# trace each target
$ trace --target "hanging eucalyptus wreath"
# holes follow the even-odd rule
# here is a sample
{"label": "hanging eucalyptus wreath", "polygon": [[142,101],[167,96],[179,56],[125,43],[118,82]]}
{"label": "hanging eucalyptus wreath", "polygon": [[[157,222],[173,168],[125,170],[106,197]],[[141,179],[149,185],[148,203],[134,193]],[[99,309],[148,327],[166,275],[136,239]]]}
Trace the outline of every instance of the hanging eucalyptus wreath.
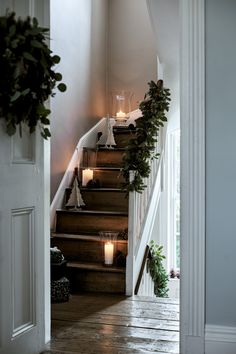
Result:
{"label": "hanging eucalyptus wreath", "polygon": [[[144,100],[140,103],[139,107],[142,113],[142,116],[136,120],[136,136],[130,140],[123,158],[123,174],[125,181],[123,187],[128,191],[135,191],[141,193],[144,189],[146,187],[143,181],[143,178],[148,177],[150,173],[150,161],[155,158],[159,158],[159,154],[155,153],[155,148],[160,128],[164,126],[164,124],[167,120],[166,113],[169,109],[170,97],[170,90],[163,87],[163,81],[159,80],[156,84],[154,81],[148,82],[149,90],[145,95]],[[133,178],[130,182],[130,171],[134,172]]]}
{"label": "hanging eucalyptus wreath", "polygon": [[26,124],[29,128],[29,132],[33,133],[39,124],[42,137],[46,139],[51,136],[49,129],[45,126],[49,126],[50,122],[49,118],[50,110],[46,107],[45,103],[49,97],[56,95],[53,91],[56,86],[62,92],[66,91],[66,86],[63,82],[57,85],[57,82],[62,80],[62,75],[54,71],[53,67],[60,62],[60,56],[53,55],[46,42],[48,36],[49,30],[45,28],[39,27],[37,19],[28,17],[24,20],[15,18],[15,13],[10,13],[0,18],[0,68],[1,72],[0,77],[0,119],[4,119],[6,124],[6,132],[10,135],[15,134],[18,125],[21,135],[22,124]]}

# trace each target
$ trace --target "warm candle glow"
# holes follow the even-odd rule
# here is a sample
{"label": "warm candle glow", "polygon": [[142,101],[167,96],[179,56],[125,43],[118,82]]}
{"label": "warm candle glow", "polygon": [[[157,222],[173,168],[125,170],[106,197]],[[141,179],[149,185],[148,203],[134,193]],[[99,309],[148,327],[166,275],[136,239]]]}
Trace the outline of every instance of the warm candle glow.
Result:
{"label": "warm candle glow", "polygon": [[86,169],[82,171],[82,186],[86,186],[89,181],[93,179],[93,170],[89,169]]}
{"label": "warm candle glow", "polygon": [[117,114],[116,112],[116,117],[119,118],[125,118],[126,117],[126,113],[125,113],[120,110]]}
{"label": "warm candle glow", "polygon": [[104,245],[104,263],[107,265],[112,265],[113,263],[113,259],[114,247],[113,243],[109,242],[106,242]]}

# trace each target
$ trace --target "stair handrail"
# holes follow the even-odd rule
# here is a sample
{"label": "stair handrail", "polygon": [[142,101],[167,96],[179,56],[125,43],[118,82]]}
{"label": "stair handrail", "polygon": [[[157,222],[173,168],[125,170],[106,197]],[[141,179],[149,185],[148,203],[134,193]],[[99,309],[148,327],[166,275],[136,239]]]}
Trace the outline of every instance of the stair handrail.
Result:
{"label": "stair handrail", "polygon": [[64,201],[64,192],[67,187],[71,185],[71,181],[73,177],[75,167],[79,167],[82,159],[83,153],[83,148],[88,147],[95,148],[96,146],[98,132],[104,132],[106,124],[106,119],[107,118],[103,117],[89,130],[80,138],[76,146],[69,163],[61,181],[57,191],[52,201],[50,208],[50,225],[52,232],[55,228],[56,210],[62,208]]}
{"label": "stair handrail", "polygon": [[139,273],[137,281],[135,287],[134,294],[137,295],[139,291],[140,286],[144,271],[145,267],[146,264],[148,260],[152,259],[152,256],[149,245],[146,245],[146,246],[143,258],[141,267]]}
{"label": "stair handrail", "polygon": [[[129,192],[129,210],[128,233],[128,250],[126,272],[126,295],[134,295],[136,284],[142,264],[143,259],[146,247],[150,241],[151,233],[157,212],[162,188],[162,178],[164,149],[163,148],[163,130],[161,130],[159,134],[159,142],[156,143],[155,152],[160,154],[158,159],[153,158],[150,162],[151,171],[149,177],[144,179],[145,186],[147,186],[141,194],[135,191]],[[130,180],[132,181],[134,175],[134,171],[130,171]]]}

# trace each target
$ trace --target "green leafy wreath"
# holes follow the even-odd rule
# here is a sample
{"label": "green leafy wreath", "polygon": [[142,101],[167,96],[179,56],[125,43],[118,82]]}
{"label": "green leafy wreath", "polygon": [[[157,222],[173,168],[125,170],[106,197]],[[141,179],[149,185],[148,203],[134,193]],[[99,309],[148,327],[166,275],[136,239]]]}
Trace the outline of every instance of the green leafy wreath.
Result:
{"label": "green leafy wreath", "polygon": [[[144,100],[140,103],[139,107],[142,113],[142,116],[136,120],[136,136],[130,140],[123,158],[123,168],[122,170],[125,181],[123,187],[128,191],[135,191],[141,193],[144,189],[146,187],[143,181],[143,178],[148,177],[150,173],[150,161],[155,158],[159,158],[159,154],[154,153],[160,127],[163,127],[165,122],[167,122],[166,112],[168,112],[171,99],[170,98],[170,90],[163,87],[163,81],[159,80],[156,84],[154,81],[148,82],[149,90],[145,95]],[[134,172],[133,178],[130,182],[130,171]]]}
{"label": "green leafy wreath", "polygon": [[30,134],[34,132],[39,124],[42,137],[46,139],[51,136],[49,129],[45,127],[50,125],[49,115],[50,111],[45,104],[48,98],[55,95],[53,91],[56,86],[62,93],[67,89],[64,83],[57,84],[57,82],[62,80],[62,75],[54,71],[53,67],[60,62],[60,56],[53,55],[46,42],[48,36],[49,30],[45,28],[39,27],[37,19],[28,17],[24,20],[15,18],[15,13],[10,13],[0,18],[0,68],[1,72],[0,79],[0,119],[5,119],[7,135],[14,135],[18,125],[21,135],[22,124],[28,125]]}

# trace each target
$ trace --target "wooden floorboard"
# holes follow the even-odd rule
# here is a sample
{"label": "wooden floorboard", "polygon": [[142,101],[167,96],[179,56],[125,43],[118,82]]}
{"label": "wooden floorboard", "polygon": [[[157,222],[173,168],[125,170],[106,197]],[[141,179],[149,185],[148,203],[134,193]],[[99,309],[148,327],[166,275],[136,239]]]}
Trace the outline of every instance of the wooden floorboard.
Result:
{"label": "wooden floorboard", "polygon": [[65,316],[65,311],[57,317],[57,319],[63,316],[69,321],[78,321],[88,323],[93,323],[95,322],[101,324],[107,324],[119,326],[132,327],[151,329],[159,329],[171,331],[179,331],[179,325],[178,321],[165,320],[161,320],[145,318],[125,316],[125,315],[116,316],[108,314],[102,314],[90,315],[86,317],[81,316],[81,317],[75,314],[71,313],[69,317]]}
{"label": "wooden floorboard", "polygon": [[140,297],[131,297],[127,298],[123,296],[96,294],[85,294],[81,295],[73,295],[68,303],[58,304],[52,305],[52,339],[44,354],[141,354],[175,354],[179,353],[179,308],[177,300]]}
{"label": "wooden floorboard", "polygon": [[149,302],[149,303],[153,302],[157,303],[161,303],[166,304],[164,303],[170,304],[179,305],[179,301],[178,299],[162,298],[146,296],[142,296],[134,295],[136,296],[127,297],[126,300],[132,301],[145,302]]}

